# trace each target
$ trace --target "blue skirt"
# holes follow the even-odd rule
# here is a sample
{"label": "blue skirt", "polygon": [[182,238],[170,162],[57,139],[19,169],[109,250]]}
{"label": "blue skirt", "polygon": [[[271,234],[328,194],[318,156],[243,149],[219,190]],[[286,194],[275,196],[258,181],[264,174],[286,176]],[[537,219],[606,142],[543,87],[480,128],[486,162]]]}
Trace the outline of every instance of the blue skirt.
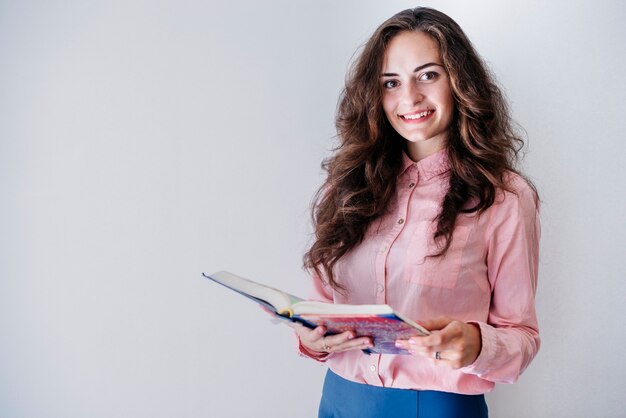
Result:
{"label": "blue skirt", "polygon": [[469,395],[427,390],[425,391],[387,388],[358,383],[347,380],[328,370],[324,383],[322,397],[319,408],[318,418],[384,418],[388,417],[401,418],[488,418],[488,411],[484,395]]}

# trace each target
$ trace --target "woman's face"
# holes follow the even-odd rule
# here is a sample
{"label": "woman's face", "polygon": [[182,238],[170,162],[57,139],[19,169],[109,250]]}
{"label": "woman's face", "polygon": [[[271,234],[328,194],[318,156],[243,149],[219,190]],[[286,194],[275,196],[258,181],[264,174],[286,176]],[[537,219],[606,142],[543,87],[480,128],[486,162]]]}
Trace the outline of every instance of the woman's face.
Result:
{"label": "woman's face", "polygon": [[437,43],[428,35],[422,32],[407,32],[398,33],[390,42],[385,52],[381,81],[383,89],[382,104],[387,118],[395,130],[407,140],[409,156],[416,162],[445,147],[448,128],[452,121],[454,110],[454,101],[451,92],[449,78],[444,69]]}

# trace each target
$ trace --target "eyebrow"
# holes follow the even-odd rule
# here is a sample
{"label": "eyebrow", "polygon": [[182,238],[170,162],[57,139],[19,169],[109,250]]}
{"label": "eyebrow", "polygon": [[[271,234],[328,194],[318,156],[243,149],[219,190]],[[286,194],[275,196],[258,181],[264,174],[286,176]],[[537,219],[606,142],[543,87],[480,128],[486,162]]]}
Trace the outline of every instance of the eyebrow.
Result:
{"label": "eyebrow", "polygon": [[[439,66],[443,67],[443,65],[437,63],[431,62],[424,64],[417,67],[413,70],[413,74],[421,70],[430,66]],[[386,77],[392,76],[396,76],[397,78],[398,74],[396,73],[382,73],[381,76]]]}

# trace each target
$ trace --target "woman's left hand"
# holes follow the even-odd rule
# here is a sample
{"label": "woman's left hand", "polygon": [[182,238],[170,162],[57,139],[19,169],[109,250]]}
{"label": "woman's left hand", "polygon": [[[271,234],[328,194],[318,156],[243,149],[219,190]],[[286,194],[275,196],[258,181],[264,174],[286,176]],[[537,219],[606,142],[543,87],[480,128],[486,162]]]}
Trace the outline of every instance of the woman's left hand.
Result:
{"label": "woman's left hand", "polygon": [[480,328],[474,324],[469,324],[447,317],[440,317],[432,320],[419,323],[432,332],[430,335],[413,337],[407,340],[396,340],[396,346],[408,350],[413,354],[422,356],[429,359],[439,365],[445,365],[454,369],[458,369],[472,364],[480,353],[482,346]]}

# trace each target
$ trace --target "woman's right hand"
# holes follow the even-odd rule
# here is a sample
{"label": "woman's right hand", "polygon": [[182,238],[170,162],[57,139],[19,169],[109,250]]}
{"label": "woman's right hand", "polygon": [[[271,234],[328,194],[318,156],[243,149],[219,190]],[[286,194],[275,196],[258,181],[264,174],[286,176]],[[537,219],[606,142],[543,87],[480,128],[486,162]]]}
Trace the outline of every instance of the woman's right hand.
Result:
{"label": "woman's right hand", "polygon": [[299,338],[302,345],[311,351],[323,353],[331,353],[347,351],[356,349],[361,350],[374,347],[370,337],[358,337],[357,339],[352,331],[348,331],[338,334],[325,336],[327,330],[323,325],[311,330],[299,323],[293,323],[289,324],[295,331]]}

